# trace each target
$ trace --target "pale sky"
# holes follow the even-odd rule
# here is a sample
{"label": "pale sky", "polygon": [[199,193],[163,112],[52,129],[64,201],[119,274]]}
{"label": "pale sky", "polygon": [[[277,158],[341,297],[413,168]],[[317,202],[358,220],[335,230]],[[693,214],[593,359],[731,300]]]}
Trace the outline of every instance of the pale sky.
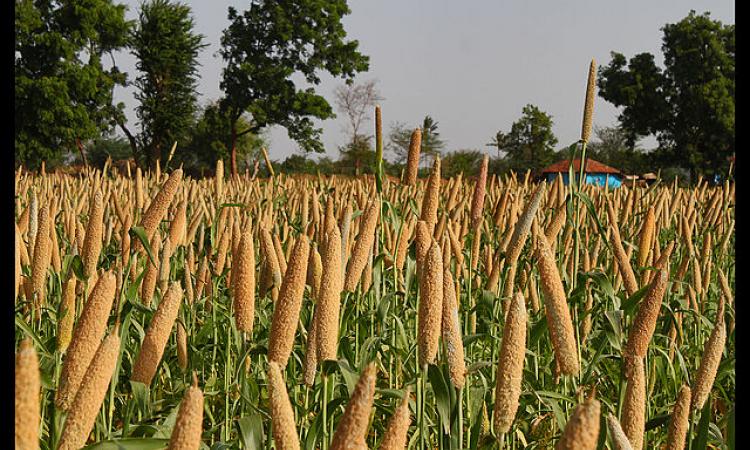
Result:
{"label": "pale sky", "polygon": [[[492,152],[486,145],[498,130],[508,131],[525,104],[532,103],[552,116],[559,149],[579,139],[588,65],[592,57],[601,65],[609,64],[611,51],[617,51],[629,58],[640,52],[650,52],[662,64],[661,43],[663,25],[681,20],[693,9],[698,13],[709,11],[712,18],[727,24],[735,24],[735,6],[732,0],[634,0],[620,1],[598,0],[548,1],[514,0],[349,0],[352,13],[342,20],[349,38],[359,40],[359,50],[370,57],[370,71],[358,75],[356,81],[378,79],[385,132],[397,121],[416,128],[428,113],[438,122],[438,130],[446,143],[445,151],[471,149]],[[227,7],[232,4],[241,12],[250,2],[206,0],[184,2],[192,6],[197,32],[205,36],[206,47],[199,56],[201,79],[199,83],[200,103],[205,103],[222,96],[219,86],[223,62],[218,52],[222,31],[228,25]],[[346,117],[336,111],[339,117],[318,123],[323,129],[323,140],[329,157],[338,158],[338,147],[346,142]],[[301,149],[280,126],[270,129],[269,157],[280,161]],[[597,96],[594,113],[594,124],[604,126],[615,125],[618,110]],[[134,88],[116,89],[115,98],[126,103],[129,126],[134,133],[139,129],[135,112]],[[333,91],[343,80],[324,75],[316,90],[334,106]],[[129,54],[116,54],[116,62],[132,82],[137,76],[134,57]],[[129,6],[128,19],[136,19],[140,1],[125,0]],[[374,119],[364,127],[374,134]]]}

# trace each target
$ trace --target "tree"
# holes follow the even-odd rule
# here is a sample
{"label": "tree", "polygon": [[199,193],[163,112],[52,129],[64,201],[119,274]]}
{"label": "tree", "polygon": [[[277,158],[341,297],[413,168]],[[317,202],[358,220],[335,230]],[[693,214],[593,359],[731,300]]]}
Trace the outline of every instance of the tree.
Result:
{"label": "tree", "polygon": [[371,173],[375,165],[375,151],[371,145],[372,135],[355,135],[352,141],[344,146],[339,148],[340,156],[338,163],[340,167],[347,172],[351,172],[356,175],[363,173],[363,166],[366,173]]}
{"label": "tree", "polygon": [[503,158],[507,160],[509,169],[521,172],[531,169],[537,171],[552,163],[555,157],[555,152],[554,148],[558,141],[552,131],[552,117],[535,106],[528,103],[522,110],[522,117],[511,125],[511,130],[506,134],[499,130],[493,141],[489,145],[498,147],[498,152],[505,152]]}
{"label": "tree", "polygon": [[662,50],[664,54],[664,68],[657,67],[651,53],[641,53],[628,60],[620,53],[613,52],[610,64],[599,69],[599,96],[623,109],[618,118],[631,146],[640,137],[654,135],[660,144],[655,154],[655,161],[662,165],[670,164],[685,167],[694,175],[700,172],[709,174],[721,171],[727,164],[727,157],[734,153],[735,123],[735,25],[726,25],[710,19],[709,12],[699,16],[692,10],[687,17],[674,24],[668,24],[663,27]]}
{"label": "tree", "polygon": [[[345,40],[346,33],[340,19],[351,12],[345,0],[332,0],[323,2],[315,0],[251,0],[249,9],[241,13],[231,6],[228,10],[229,27],[223,31],[220,53],[226,63],[220,85],[225,94],[221,105],[229,114],[231,121],[230,147],[232,172],[236,173],[236,139],[246,133],[257,133],[265,127],[276,124],[286,128],[290,138],[298,142],[305,151],[323,152],[324,148],[320,139],[321,129],[315,128],[311,118],[324,119],[334,117],[333,111],[326,99],[316,93],[314,87],[320,83],[320,72],[327,72],[331,75],[349,80],[357,73],[368,70],[368,57],[357,51],[357,40]],[[250,113],[251,121],[249,128],[240,129],[237,122],[244,112]],[[301,75],[309,87],[300,90],[292,79],[294,75]]]}
{"label": "tree", "polygon": [[[207,104],[200,113],[191,132],[189,141],[176,152],[175,159],[177,163],[182,162],[187,168],[192,169],[199,173],[203,170],[212,170],[215,166],[218,159],[227,160],[230,156],[229,141],[225,138],[231,134],[231,121],[229,115],[221,108],[218,101]],[[235,144],[235,149],[241,160],[246,161],[246,166],[252,171],[251,162],[259,157],[262,147],[268,147],[266,135],[260,134],[246,133],[239,137]],[[249,122],[245,116],[241,116],[238,120],[238,124],[244,127],[249,126]]]}
{"label": "tree", "polygon": [[376,106],[378,102],[384,99],[381,95],[376,86],[377,80],[371,80],[361,84],[354,83],[339,85],[334,91],[335,101],[337,108],[347,116],[348,122],[348,130],[350,137],[349,143],[353,142],[361,135],[370,135],[367,133],[359,133],[363,122],[370,119],[369,112]]}
{"label": "tree", "polygon": [[[427,115],[423,120],[421,127],[421,141],[420,164],[428,159],[431,163],[436,157],[441,155],[444,147],[445,143],[440,137],[438,130],[438,123],[431,116]],[[397,122],[391,128],[389,135],[389,149],[394,153],[397,163],[403,163],[407,160],[411,137],[413,129],[406,126],[406,124]]]}
{"label": "tree", "polygon": [[86,155],[89,163],[102,169],[108,157],[113,161],[126,160],[131,157],[131,149],[129,143],[124,137],[116,136],[109,134],[93,139],[90,144],[86,146]]}
{"label": "tree", "polygon": [[594,125],[594,133],[597,139],[588,143],[587,148],[587,156],[608,165],[619,169],[625,173],[632,174],[641,174],[650,171],[647,155],[637,146],[628,144],[628,137],[621,127],[601,127]]}
{"label": "tree", "polygon": [[478,173],[483,159],[483,153],[478,150],[470,149],[462,149],[450,153],[444,156],[441,162],[441,175],[445,177],[454,177],[462,173],[466,176],[472,176]]}
{"label": "tree", "polygon": [[116,85],[125,85],[127,74],[120,72],[112,58],[112,65],[107,69],[101,60],[126,45],[128,32],[133,23],[125,20],[126,6],[107,0],[71,0],[63,2],[48,0],[17,0],[15,4],[15,61],[14,65],[15,97],[14,113],[15,123],[15,149],[18,162],[34,168],[38,167],[42,160],[58,161],[64,153],[78,149],[82,155],[83,143],[112,128],[117,120],[123,120],[124,103],[113,104],[113,90]]}
{"label": "tree", "polygon": [[141,73],[135,81],[137,89],[136,98],[140,103],[136,110],[142,128],[137,141],[122,122],[121,127],[130,140],[134,155],[142,154],[148,166],[153,166],[173,144],[184,145],[187,141],[197,107],[198,51],[208,45],[202,43],[203,35],[193,33],[194,23],[189,6],[167,0],[151,0],[141,5],[138,24],[131,37],[131,53],[138,58],[136,66]]}

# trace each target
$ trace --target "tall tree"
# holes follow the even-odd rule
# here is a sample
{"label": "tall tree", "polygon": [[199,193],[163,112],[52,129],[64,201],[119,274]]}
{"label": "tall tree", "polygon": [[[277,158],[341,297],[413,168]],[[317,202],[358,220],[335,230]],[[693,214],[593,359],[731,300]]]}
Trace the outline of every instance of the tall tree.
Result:
{"label": "tall tree", "polygon": [[593,128],[595,139],[589,142],[587,146],[587,156],[603,163],[609,165],[629,174],[639,174],[651,171],[647,155],[637,145],[628,145],[628,137],[621,127],[600,127],[595,125]]}
{"label": "tall tree", "polygon": [[[207,104],[201,111],[190,133],[190,140],[176,152],[175,159],[177,163],[183,163],[186,168],[194,170],[198,173],[202,170],[214,168],[218,159],[228,160],[230,153],[229,141],[225,138],[231,134],[231,120],[226,111],[221,109],[218,101]],[[240,161],[244,160],[247,168],[252,165],[251,161],[258,158],[262,148],[268,144],[266,137],[262,134],[258,135],[251,133],[246,133],[237,139],[236,146],[236,151]],[[243,115],[238,121],[240,127],[249,127],[249,120]]]}
{"label": "tall tree", "polygon": [[[220,85],[225,94],[221,105],[229,112],[232,124],[230,140],[232,173],[236,173],[236,139],[246,133],[257,133],[265,127],[276,124],[286,128],[290,137],[306,151],[324,152],[324,148],[320,139],[321,129],[315,128],[311,118],[326,119],[335,116],[327,100],[316,93],[314,87],[320,83],[320,72],[326,72],[335,77],[352,79],[356,73],[368,70],[368,58],[357,51],[357,40],[348,40],[341,20],[350,10],[345,0],[251,0],[249,9],[241,13],[231,6],[228,11],[229,27],[223,31],[220,54],[226,62]],[[251,125],[245,129],[238,129],[237,122],[245,111],[251,115]],[[292,79],[294,75],[301,75],[309,87],[300,90]]]}
{"label": "tall tree", "polygon": [[[421,124],[421,142],[420,163],[427,161],[432,162],[436,157],[441,155],[442,151],[445,146],[445,142],[441,139],[438,130],[438,122],[434,120],[431,116],[426,115]],[[397,163],[401,164],[405,162],[407,158],[413,128],[409,128],[406,124],[397,122],[391,128],[389,135],[389,150],[394,154]]]}
{"label": "tall tree", "polygon": [[125,85],[127,75],[120,71],[112,59],[112,65],[102,63],[103,58],[126,46],[128,31],[133,24],[125,20],[126,7],[109,0],[70,0],[63,2],[48,0],[17,0],[15,4],[15,62],[14,66],[15,94],[14,114],[15,122],[15,147],[17,162],[36,168],[42,160],[57,160],[67,151],[82,150],[85,142],[112,128],[115,122],[124,118],[124,103],[113,104],[113,90],[116,85]]}
{"label": "tall tree", "polygon": [[510,170],[523,171],[529,169],[536,171],[553,162],[555,155],[554,148],[558,141],[552,130],[553,121],[551,116],[544,112],[534,105],[528,104],[522,109],[522,117],[511,125],[511,129],[508,133],[498,132],[490,145],[497,147],[499,152],[504,152],[504,158],[508,163]]}
{"label": "tall tree", "polygon": [[338,86],[334,91],[334,96],[336,105],[340,112],[344,113],[347,117],[348,123],[349,143],[354,142],[360,134],[369,135],[369,133],[361,133],[362,125],[371,118],[369,114],[374,108],[378,102],[384,100],[377,87],[377,80],[371,80],[360,84],[356,83],[346,83]]}
{"label": "tall tree", "polygon": [[610,64],[599,69],[599,96],[623,109],[619,119],[631,145],[640,137],[654,135],[660,144],[655,159],[663,165],[681,166],[696,174],[700,172],[715,173],[728,166],[727,157],[734,153],[735,123],[735,25],[726,25],[711,19],[709,13],[698,15],[692,10],[687,17],[674,24],[668,24],[663,27],[662,49],[664,56],[664,68],[658,68],[651,53],[641,53],[628,60],[622,54],[613,52]]}
{"label": "tall tree", "polygon": [[[207,45],[203,43],[203,36],[194,32],[194,22],[189,6],[167,0],[150,0],[141,6],[138,23],[132,35],[130,52],[139,59],[135,65],[141,73],[134,82],[137,89],[136,98],[140,103],[136,110],[142,128],[137,142],[125,126],[120,124],[134,147],[134,154],[144,156],[148,166],[153,166],[174,143],[182,144],[186,143],[197,107],[198,52]],[[135,143],[141,144],[137,153]]]}
{"label": "tall tree", "polygon": [[461,172],[466,176],[474,176],[479,170],[482,163],[483,155],[481,151],[473,149],[462,149],[446,154],[441,161],[441,174],[445,177],[451,177],[458,176]]}

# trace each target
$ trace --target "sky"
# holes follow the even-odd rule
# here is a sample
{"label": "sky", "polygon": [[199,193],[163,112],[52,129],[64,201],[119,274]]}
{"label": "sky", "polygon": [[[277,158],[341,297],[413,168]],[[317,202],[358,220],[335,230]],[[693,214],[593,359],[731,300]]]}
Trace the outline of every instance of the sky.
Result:
{"label": "sky", "polygon": [[[351,14],[342,19],[349,38],[359,40],[359,50],[370,57],[370,71],[356,75],[355,83],[375,79],[383,99],[381,104],[385,133],[397,122],[416,128],[427,114],[438,122],[438,131],[446,144],[444,151],[468,149],[492,152],[486,145],[499,130],[507,132],[526,104],[533,104],[552,116],[554,132],[560,148],[579,140],[589,62],[593,57],[599,65],[609,64],[611,51],[617,51],[629,58],[638,53],[649,52],[655,55],[657,64],[662,64],[661,43],[663,25],[681,20],[693,9],[698,13],[709,11],[712,18],[727,24],[735,24],[735,3],[730,0],[634,0],[622,1],[600,0],[545,1],[501,0],[349,0]],[[218,53],[222,31],[228,25],[227,7],[245,10],[250,2],[218,0],[182,1],[193,9],[196,32],[203,34],[208,45],[199,56],[200,69],[199,100],[201,104],[221,98],[220,82],[223,61]],[[328,157],[339,158],[338,147],[347,142],[345,114],[338,114],[338,118],[315,122],[323,131],[322,138]],[[270,159],[281,160],[301,150],[281,126],[268,129]],[[618,108],[597,96],[594,111],[594,125],[611,126],[617,123]],[[133,87],[115,89],[115,100],[124,102],[131,130],[138,130]],[[137,75],[134,56],[123,52],[115,55],[116,62],[132,81]],[[344,81],[325,75],[316,90],[333,105],[333,90]],[[140,1],[127,0],[127,19],[137,19]],[[374,118],[363,127],[374,135]],[[652,139],[642,143],[647,149]]]}

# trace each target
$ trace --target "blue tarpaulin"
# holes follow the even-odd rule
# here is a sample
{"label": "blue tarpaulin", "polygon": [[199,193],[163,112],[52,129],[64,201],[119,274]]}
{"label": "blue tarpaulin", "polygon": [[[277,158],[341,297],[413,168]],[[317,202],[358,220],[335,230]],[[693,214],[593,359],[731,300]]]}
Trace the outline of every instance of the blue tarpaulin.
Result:
{"label": "blue tarpaulin", "polygon": [[[622,185],[622,180],[620,176],[615,174],[597,173],[585,173],[585,184],[593,184],[603,188],[607,182],[610,188],[618,188]],[[547,173],[547,181],[552,183],[558,174],[554,173]],[[568,185],[568,173],[562,173],[563,181],[564,185]],[[579,174],[575,174],[576,178]]]}

